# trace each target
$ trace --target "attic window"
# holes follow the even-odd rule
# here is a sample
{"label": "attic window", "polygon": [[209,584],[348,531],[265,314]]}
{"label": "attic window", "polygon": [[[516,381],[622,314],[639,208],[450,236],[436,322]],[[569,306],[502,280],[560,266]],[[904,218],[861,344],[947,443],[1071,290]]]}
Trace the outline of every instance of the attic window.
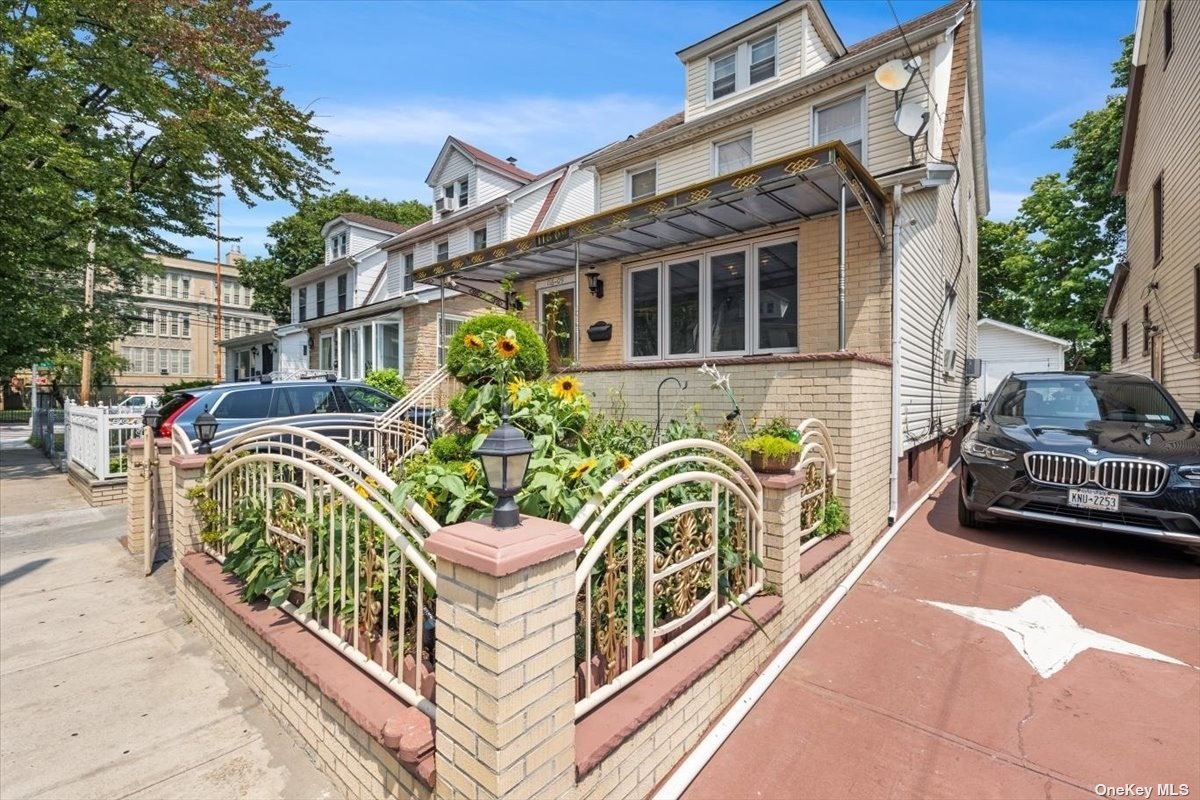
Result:
{"label": "attic window", "polygon": [[466,208],[469,204],[469,184],[466,177],[461,180],[447,184],[443,186],[444,206],[444,210],[450,210]]}
{"label": "attic window", "polygon": [[348,234],[345,232],[329,237],[330,261],[332,261],[347,255],[348,245]]}
{"label": "attic window", "polygon": [[776,33],[772,33],[754,40],[748,40],[739,44],[735,49],[709,59],[710,101],[715,101],[745,89],[753,85],[776,76]]}

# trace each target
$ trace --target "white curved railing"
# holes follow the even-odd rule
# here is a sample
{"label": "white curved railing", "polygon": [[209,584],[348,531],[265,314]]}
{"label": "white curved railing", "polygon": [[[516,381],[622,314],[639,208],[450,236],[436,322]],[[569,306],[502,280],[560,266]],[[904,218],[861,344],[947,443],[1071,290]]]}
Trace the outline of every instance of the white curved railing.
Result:
{"label": "white curved railing", "polygon": [[172,451],[174,455],[190,455],[196,452],[191,442],[183,431],[181,427],[175,424],[171,428],[171,433],[170,437],[172,445]]}
{"label": "white curved railing", "polygon": [[[386,472],[342,443],[311,429],[270,423],[239,433],[215,451],[207,472],[208,513],[203,514],[211,553],[250,584],[278,564],[267,583],[273,601],[407,702],[432,716],[432,649],[436,572],[423,540],[440,525],[410,498],[396,506],[391,496],[397,485]],[[253,567],[247,566],[246,547],[257,548]]]}
{"label": "white curved railing", "polygon": [[643,454],[602,486],[598,496],[586,504],[570,523],[585,536],[575,575],[583,660],[577,675],[576,716],[582,716],[621,688],[632,682],[736,609],[762,588],[763,492],[757,476],[736,452],[712,440],[690,439],[663,444]]}
{"label": "white curved railing", "polygon": [[797,428],[801,435],[800,459],[791,472],[802,477],[800,507],[801,538],[802,544],[798,552],[802,553],[818,544],[821,538],[818,530],[824,520],[827,502],[836,489],[837,466],[830,434],[824,423],[815,417],[803,421]]}

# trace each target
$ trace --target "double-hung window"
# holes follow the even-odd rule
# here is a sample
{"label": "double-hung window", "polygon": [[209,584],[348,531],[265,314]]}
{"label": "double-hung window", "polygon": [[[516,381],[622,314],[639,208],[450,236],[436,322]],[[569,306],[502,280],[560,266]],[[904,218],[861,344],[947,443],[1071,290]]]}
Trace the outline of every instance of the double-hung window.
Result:
{"label": "double-hung window", "polygon": [[487,230],[485,226],[472,232],[473,250],[481,250],[487,248]]}
{"label": "double-hung window", "polygon": [[414,287],[415,254],[412,251],[404,255],[404,271],[403,286],[405,292],[412,291]]}
{"label": "double-hung window", "polygon": [[628,193],[630,203],[656,195],[656,166],[651,166],[628,171]]}
{"label": "double-hung window", "polygon": [[794,239],[684,255],[666,262],[632,269],[627,273],[625,320],[629,358],[638,360],[716,356],[796,350],[798,342],[798,292],[797,245]]}
{"label": "double-hung window", "polygon": [[709,100],[713,102],[742,91],[758,83],[775,77],[777,73],[777,60],[776,55],[777,41],[775,32],[745,41],[733,49],[709,58]]}
{"label": "double-hung window", "polygon": [[301,287],[298,291],[298,320],[302,322],[307,320],[307,287]]}
{"label": "double-hung window", "polygon": [[469,204],[469,181],[465,178],[458,182],[458,199],[457,208],[466,208]]}
{"label": "double-hung window", "polygon": [[448,240],[436,244],[435,262],[441,262],[449,259],[449,243]]}
{"label": "double-hung window", "polygon": [[348,277],[345,273],[337,277],[337,296],[338,312],[347,310],[347,289]]}
{"label": "double-hung window", "polygon": [[326,289],[325,282],[323,280],[316,285],[316,316],[319,317],[324,316],[325,312],[325,299]]}
{"label": "double-hung window", "polygon": [[816,109],[814,116],[814,145],[836,140],[841,140],[860,162],[865,163],[864,109],[865,101],[865,93],[860,93],[853,96]]}
{"label": "double-hung window", "polygon": [[753,163],[752,144],[752,136],[749,132],[736,138],[714,144],[714,171],[717,176],[722,175],[748,168]]}

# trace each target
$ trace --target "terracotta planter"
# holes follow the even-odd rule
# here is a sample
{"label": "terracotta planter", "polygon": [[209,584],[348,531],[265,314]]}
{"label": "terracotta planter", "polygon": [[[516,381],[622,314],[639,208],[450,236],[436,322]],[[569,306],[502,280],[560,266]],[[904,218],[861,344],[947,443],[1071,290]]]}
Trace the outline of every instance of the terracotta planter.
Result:
{"label": "terracotta planter", "polygon": [[756,472],[768,474],[788,473],[798,464],[800,453],[796,451],[781,459],[767,457],[761,452],[750,452],[750,466]]}

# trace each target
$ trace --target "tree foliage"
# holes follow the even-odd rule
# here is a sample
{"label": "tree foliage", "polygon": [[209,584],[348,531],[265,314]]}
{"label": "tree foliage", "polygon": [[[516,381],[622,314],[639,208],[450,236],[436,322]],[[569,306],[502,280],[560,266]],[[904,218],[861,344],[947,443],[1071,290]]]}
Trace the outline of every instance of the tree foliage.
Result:
{"label": "tree foliage", "polygon": [[[264,57],[287,24],[276,14],[248,0],[29,0],[7,3],[0,17],[0,176],[0,277],[8,300],[6,324],[0,328],[0,374],[6,374],[46,353],[102,348],[129,328],[134,311],[129,298],[144,274],[154,269],[145,252],[185,255],[167,236],[213,236],[211,209],[218,177],[243,203],[279,198],[295,202],[323,188],[330,155],[311,113],[294,106],[270,80]],[[83,297],[89,239],[95,244],[95,305],[86,309]]]}
{"label": "tree foliage", "polygon": [[[1070,340],[1067,369],[1106,369],[1111,361],[1108,331],[1097,322],[1107,293],[1112,267],[1125,253],[1125,198],[1113,194],[1125,107],[1125,94],[1112,94],[1102,108],[1086,112],[1070,125],[1070,132],[1053,147],[1072,151],[1072,162],[1065,174],[1053,173],[1037,178],[1012,222],[979,221],[980,314]],[[1113,88],[1127,88],[1131,61],[1132,36],[1122,38],[1122,55],[1113,65]]]}
{"label": "tree foliage", "polygon": [[287,322],[290,310],[290,292],[284,281],[324,262],[325,249],[321,229],[326,223],[342,214],[354,212],[397,223],[413,225],[429,220],[431,215],[429,206],[416,200],[396,202],[355,195],[345,190],[307,199],[298,204],[295,212],[269,225],[267,231],[272,240],[267,246],[268,256],[246,260],[239,268],[241,281],[255,290],[254,309],[272,315],[280,322]]}

